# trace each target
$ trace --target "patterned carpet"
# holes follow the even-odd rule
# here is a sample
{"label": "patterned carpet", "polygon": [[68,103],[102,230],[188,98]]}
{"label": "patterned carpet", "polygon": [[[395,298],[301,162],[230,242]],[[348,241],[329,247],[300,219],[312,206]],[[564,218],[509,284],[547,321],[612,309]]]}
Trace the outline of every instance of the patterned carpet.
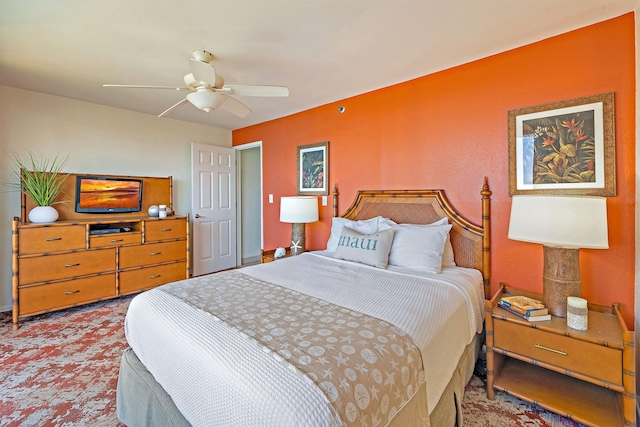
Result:
{"label": "patterned carpet", "polygon": [[[12,331],[10,312],[0,313],[0,426],[88,426],[121,427],[115,415],[115,393],[121,353],[127,346],[122,326],[131,296],[26,319],[18,331]],[[463,403],[464,425],[471,427],[480,426],[575,427],[580,425],[501,393],[496,393],[496,401],[487,400],[481,361],[473,378],[467,386]]]}
{"label": "patterned carpet", "polygon": [[18,331],[12,331],[10,313],[0,313],[0,426],[120,426],[115,415],[115,394],[120,357],[127,346],[122,325],[131,297],[102,302],[27,319]]}

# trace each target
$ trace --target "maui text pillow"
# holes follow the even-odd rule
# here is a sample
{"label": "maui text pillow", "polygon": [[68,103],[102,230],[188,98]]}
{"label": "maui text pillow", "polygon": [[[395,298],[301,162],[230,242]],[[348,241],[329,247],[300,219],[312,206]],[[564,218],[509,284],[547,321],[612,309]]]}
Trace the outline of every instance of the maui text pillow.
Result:
{"label": "maui text pillow", "polygon": [[391,229],[381,230],[371,234],[362,234],[348,227],[343,227],[341,235],[336,249],[334,254],[334,258],[362,263],[380,268],[386,268],[389,260],[389,254],[393,240],[395,230]]}

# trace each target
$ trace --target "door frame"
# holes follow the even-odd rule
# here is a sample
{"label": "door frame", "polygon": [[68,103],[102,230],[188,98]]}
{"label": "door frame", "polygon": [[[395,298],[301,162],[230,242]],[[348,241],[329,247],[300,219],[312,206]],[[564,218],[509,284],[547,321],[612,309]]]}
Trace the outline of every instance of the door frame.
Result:
{"label": "door frame", "polygon": [[236,257],[240,264],[242,263],[242,223],[241,219],[242,213],[242,197],[241,199],[242,190],[241,173],[242,175],[241,164],[242,151],[245,150],[255,148],[260,148],[259,165],[260,169],[259,173],[260,181],[260,248],[264,248],[264,232],[263,213],[264,209],[263,202],[263,159],[262,140],[235,146],[232,148],[236,149],[236,198],[237,208],[236,213],[237,217],[236,222],[236,246],[237,252]]}

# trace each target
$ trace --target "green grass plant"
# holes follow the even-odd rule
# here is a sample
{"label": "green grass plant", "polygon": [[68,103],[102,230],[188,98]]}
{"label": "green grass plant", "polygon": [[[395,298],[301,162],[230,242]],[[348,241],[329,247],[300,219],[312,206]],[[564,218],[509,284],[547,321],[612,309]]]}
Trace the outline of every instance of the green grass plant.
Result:
{"label": "green grass plant", "polygon": [[14,163],[13,170],[18,179],[18,187],[23,192],[38,206],[50,206],[61,203],[66,203],[66,200],[55,200],[61,192],[64,181],[68,178],[69,174],[61,171],[68,162],[69,156],[62,157],[58,154],[52,160],[40,155],[35,156],[32,152],[28,152],[28,156],[24,159],[14,152],[12,155]]}

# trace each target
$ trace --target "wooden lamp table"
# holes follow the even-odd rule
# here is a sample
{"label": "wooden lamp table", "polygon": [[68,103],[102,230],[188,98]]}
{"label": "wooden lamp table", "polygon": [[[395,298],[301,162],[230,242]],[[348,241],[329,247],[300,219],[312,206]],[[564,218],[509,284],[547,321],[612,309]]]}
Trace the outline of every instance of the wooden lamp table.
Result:
{"label": "wooden lamp table", "polygon": [[[261,252],[260,261],[262,263],[266,263],[274,261],[281,258],[275,258],[275,250],[277,249],[266,250],[262,250],[261,248]],[[290,248],[285,248],[286,253],[285,254],[284,258],[291,256]]]}
{"label": "wooden lamp table", "polygon": [[580,331],[568,327],[564,318],[553,317],[548,321],[529,322],[502,309],[497,305],[501,297],[507,295],[522,295],[541,300],[540,294],[510,288],[501,282],[499,290],[485,305],[487,360],[487,392],[489,399],[494,399],[494,390],[502,391],[523,400],[586,425],[608,427],[621,426],[636,427],[635,372],[634,333],[628,330],[621,315],[619,303],[614,303],[612,307],[589,303],[588,330]]}

